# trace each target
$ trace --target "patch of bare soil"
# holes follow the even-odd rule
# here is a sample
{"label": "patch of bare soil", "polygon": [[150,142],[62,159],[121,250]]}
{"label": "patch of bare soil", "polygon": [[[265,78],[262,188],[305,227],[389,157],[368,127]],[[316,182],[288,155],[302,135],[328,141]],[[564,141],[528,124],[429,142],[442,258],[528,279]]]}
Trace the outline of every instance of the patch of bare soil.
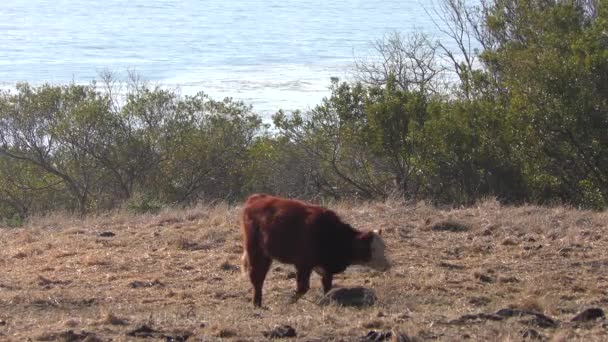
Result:
{"label": "patch of bare soil", "polygon": [[250,285],[238,268],[242,251],[239,222],[240,208],[221,204],[181,210],[166,210],[154,215],[134,215],[118,212],[82,220],[60,215],[34,218],[23,228],[0,228],[0,341],[132,341],[136,340],[195,341],[265,341],[274,337],[302,341],[510,341],[533,340],[568,341],[608,341],[608,325],[604,312],[608,303],[608,214],[559,207],[547,208],[531,206],[507,207],[488,201],[470,208],[454,210],[442,210],[422,204],[412,206],[396,202],[374,203],[337,203],[330,206],[349,222],[360,229],[383,229],[393,267],[387,274],[353,266],[335,279],[336,286],[372,289],[375,296],[374,304],[365,306],[319,305],[323,296],[318,276],[312,276],[312,290],[295,304],[289,304],[295,288],[293,267],[274,263],[264,287],[264,309],[255,309],[250,301]]}

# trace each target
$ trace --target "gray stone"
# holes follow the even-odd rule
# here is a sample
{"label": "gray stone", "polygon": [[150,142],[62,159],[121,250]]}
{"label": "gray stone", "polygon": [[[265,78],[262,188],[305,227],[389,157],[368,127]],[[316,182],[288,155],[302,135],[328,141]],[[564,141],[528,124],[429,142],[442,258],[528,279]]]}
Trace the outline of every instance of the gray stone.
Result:
{"label": "gray stone", "polygon": [[373,306],[377,300],[377,298],[374,291],[370,289],[362,287],[354,287],[352,288],[335,288],[329,291],[319,302],[320,305],[327,305],[332,303],[344,306],[355,306],[359,307],[366,306]]}
{"label": "gray stone", "polygon": [[297,335],[296,330],[292,327],[288,325],[279,325],[277,326],[276,326],[272,329],[268,331],[264,331],[263,334],[265,337],[273,339],[274,338],[286,338],[297,337]]}
{"label": "gray stone", "polygon": [[595,320],[599,318],[605,318],[605,315],[603,310],[599,308],[589,308],[581,312],[574,317],[572,319],[573,322],[580,322],[591,321]]}

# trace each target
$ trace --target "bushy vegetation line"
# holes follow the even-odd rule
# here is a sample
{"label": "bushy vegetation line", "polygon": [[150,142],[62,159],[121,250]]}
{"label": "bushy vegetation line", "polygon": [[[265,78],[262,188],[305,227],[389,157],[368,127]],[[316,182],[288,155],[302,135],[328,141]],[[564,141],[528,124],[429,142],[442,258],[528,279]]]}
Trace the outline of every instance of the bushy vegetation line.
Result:
{"label": "bushy vegetation line", "polygon": [[[254,190],[305,198],[340,197],[425,199],[438,203],[465,205],[490,195],[508,203],[565,203],[602,210],[608,203],[608,3],[594,0],[486,0],[473,7],[460,0],[444,0],[438,14],[444,31],[455,40],[456,51],[421,34],[388,36],[376,42],[377,59],[356,61],[357,82],[331,81],[331,94],[311,111],[287,113],[279,110],[273,118],[272,129],[244,103],[226,99],[218,102],[201,93],[182,97],[175,91],[146,85],[135,77],[121,84],[108,75],[89,85],[17,85],[16,90],[0,92],[0,214],[6,222],[16,224],[30,214],[59,210],[74,211],[83,214],[124,206],[141,211],[152,211],[168,204],[187,204],[203,200],[239,200]],[[444,82],[444,76],[452,71],[458,82]]]}

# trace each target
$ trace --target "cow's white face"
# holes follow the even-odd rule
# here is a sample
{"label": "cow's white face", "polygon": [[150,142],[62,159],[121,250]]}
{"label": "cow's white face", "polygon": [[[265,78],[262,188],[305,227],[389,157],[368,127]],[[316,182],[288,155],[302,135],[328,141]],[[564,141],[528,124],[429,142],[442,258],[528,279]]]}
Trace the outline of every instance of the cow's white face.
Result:
{"label": "cow's white face", "polygon": [[386,248],[386,244],[381,236],[381,230],[374,230],[372,234],[371,247],[371,256],[370,261],[364,264],[364,265],[376,270],[383,271],[387,271],[391,266],[389,261],[386,257],[385,252]]}

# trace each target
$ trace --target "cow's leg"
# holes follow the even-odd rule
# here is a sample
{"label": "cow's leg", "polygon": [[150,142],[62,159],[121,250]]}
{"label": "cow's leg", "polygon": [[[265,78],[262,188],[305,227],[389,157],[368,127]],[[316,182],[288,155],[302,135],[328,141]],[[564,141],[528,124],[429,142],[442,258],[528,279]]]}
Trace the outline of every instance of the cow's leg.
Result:
{"label": "cow's leg", "polygon": [[272,262],[272,259],[264,255],[259,254],[253,255],[249,254],[249,277],[254,289],[253,304],[257,307],[261,307],[262,299],[262,290],[264,281],[268,271]]}
{"label": "cow's leg", "polygon": [[322,282],[324,294],[327,294],[331,289],[332,288],[333,274],[329,273],[326,273],[322,275]]}
{"label": "cow's leg", "polygon": [[307,293],[310,287],[310,278],[312,271],[312,267],[300,266],[296,266],[296,275],[297,287],[295,295],[292,298],[291,302],[294,303],[300,298]]}
{"label": "cow's leg", "polygon": [[325,295],[332,288],[333,274],[332,274],[328,272],[322,267],[319,266],[314,268],[314,271],[322,277],[322,278],[323,291]]}

